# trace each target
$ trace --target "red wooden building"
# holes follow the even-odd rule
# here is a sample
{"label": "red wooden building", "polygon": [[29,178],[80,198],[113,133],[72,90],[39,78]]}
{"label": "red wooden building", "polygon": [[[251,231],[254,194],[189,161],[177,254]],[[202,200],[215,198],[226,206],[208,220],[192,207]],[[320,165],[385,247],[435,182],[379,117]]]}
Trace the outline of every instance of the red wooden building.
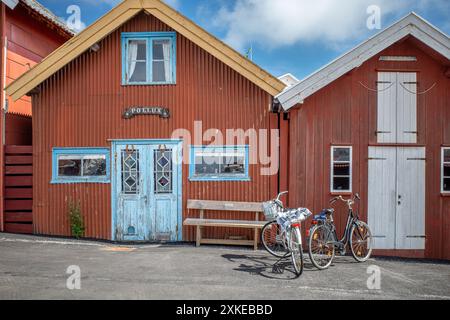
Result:
{"label": "red wooden building", "polygon": [[[362,197],[359,207],[362,218],[367,220],[374,234],[376,253],[399,256],[444,259],[450,259],[450,51],[449,37],[416,15],[411,14],[321,69],[277,97],[275,106],[285,112],[282,124],[282,154],[289,152],[288,165],[284,166],[281,173],[282,188],[290,189],[290,206],[304,206],[318,211],[326,207],[330,198],[336,195],[350,196],[358,191]],[[346,222],[346,208],[338,208],[336,219],[342,230]]]}
{"label": "red wooden building", "polygon": [[[1,95],[0,131],[1,151],[0,156],[0,218],[0,231],[4,230],[12,232],[31,232],[31,167],[32,117],[31,101],[30,97],[22,97],[15,102],[1,90]],[[1,68],[0,85],[2,89],[38,63],[58,47],[72,37],[73,33],[49,11],[37,2],[33,0],[6,0],[0,2],[0,18],[1,50],[0,54]],[[4,149],[7,153],[5,159]]]}
{"label": "red wooden building", "polygon": [[[34,234],[70,235],[68,209],[70,202],[80,202],[86,226],[86,237],[117,240],[195,240],[194,228],[182,228],[182,221],[189,216],[196,217],[199,213],[186,210],[187,199],[246,201],[260,202],[271,198],[278,190],[277,169],[271,176],[261,172],[267,165],[252,161],[253,149],[257,147],[277,156],[279,147],[268,139],[252,140],[249,134],[242,139],[217,140],[217,132],[225,135],[228,129],[257,132],[278,129],[278,115],[271,113],[270,108],[274,96],[283,90],[284,84],[159,0],[126,0],[53,53],[6,89],[15,101],[27,94],[31,95],[33,107],[33,210]],[[209,228],[204,235],[209,238],[242,235],[239,231]],[[192,139],[173,135],[177,132],[192,134]],[[183,155],[190,161],[179,164]],[[240,217],[254,220],[254,214]],[[215,138],[215,147],[206,147]],[[231,213],[222,218],[233,218]]]}

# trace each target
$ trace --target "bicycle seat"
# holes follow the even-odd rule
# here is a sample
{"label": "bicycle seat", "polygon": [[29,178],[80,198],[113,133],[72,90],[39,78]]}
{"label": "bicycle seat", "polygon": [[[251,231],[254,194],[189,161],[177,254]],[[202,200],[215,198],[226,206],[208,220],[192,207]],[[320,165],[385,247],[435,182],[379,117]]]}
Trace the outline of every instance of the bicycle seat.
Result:
{"label": "bicycle seat", "polygon": [[325,221],[329,215],[333,215],[335,211],[334,209],[325,209],[317,215],[314,218],[315,221]]}

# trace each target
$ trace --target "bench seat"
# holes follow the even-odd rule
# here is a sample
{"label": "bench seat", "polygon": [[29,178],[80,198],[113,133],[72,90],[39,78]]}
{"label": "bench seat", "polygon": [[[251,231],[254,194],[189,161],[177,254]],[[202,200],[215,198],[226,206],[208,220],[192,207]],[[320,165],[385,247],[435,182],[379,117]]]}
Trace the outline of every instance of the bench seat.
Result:
{"label": "bench seat", "polygon": [[[187,218],[182,225],[196,227],[196,243],[197,247],[203,244],[221,244],[228,245],[253,246],[256,251],[258,247],[259,232],[267,222],[259,220],[259,216],[263,211],[262,204],[260,203],[237,202],[223,201],[190,200],[188,200],[188,204],[187,206],[189,210],[200,210],[200,218]],[[241,228],[254,229],[254,240],[219,239],[204,239],[202,236],[202,229],[208,227]],[[251,212],[255,213],[255,220],[251,221],[245,220],[236,220],[208,219],[204,218],[205,211],[221,212],[225,211],[244,212]]]}
{"label": "bench seat", "polygon": [[184,225],[189,226],[215,227],[221,227],[244,228],[258,228],[262,229],[267,222],[263,221],[254,221],[232,220],[226,220],[204,219],[198,219],[190,218],[185,220]]}

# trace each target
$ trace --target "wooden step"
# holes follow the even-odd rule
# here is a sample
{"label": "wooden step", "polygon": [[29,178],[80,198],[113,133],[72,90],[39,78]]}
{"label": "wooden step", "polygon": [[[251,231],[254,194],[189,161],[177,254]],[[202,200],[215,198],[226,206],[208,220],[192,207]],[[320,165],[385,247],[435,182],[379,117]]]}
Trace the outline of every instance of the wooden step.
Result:
{"label": "wooden step", "polygon": [[5,199],[32,199],[33,195],[33,189],[31,188],[5,188]]}
{"label": "wooden step", "polygon": [[32,176],[6,176],[5,179],[5,187],[31,187],[33,183],[33,179]]}
{"label": "wooden step", "polygon": [[32,214],[31,212],[13,212],[15,213],[10,212],[6,212],[5,215],[5,220],[3,220],[7,223],[32,223],[33,219]]}
{"label": "wooden step", "polygon": [[33,152],[33,147],[31,146],[23,146],[7,145],[9,146],[5,146],[5,154],[32,154]]}
{"label": "wooden step", "polygon": [[25,166],[6,166],[5,170],[5,174],[8,175],[31,175],[33,172],[33,167],[28,165],[23,165]]}
{"label": "wooden step", "polygon": [[33,232],[33,225],[31,224],[8,223],[5,223],[4,226],[4,231],[8,233],[30,234],[34,233]]}
{"label": "wooden step", "polygon": [[28,165],[32,164],[33,160],[33,157],[31,156],[8,156],[8,154],[5,158],[5,164],[8,165],[16,165],[23,164]]}
{"label": "wooden step", "polygon": [[33,200],[6,200],[5,203],[5,211],[31,211],[32,209],[33,204]]}

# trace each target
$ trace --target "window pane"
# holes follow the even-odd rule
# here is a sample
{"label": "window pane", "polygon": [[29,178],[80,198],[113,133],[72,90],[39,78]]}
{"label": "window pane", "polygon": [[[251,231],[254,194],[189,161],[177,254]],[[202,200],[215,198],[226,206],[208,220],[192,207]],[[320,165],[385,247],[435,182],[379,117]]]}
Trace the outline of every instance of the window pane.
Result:
{"label": "window pane", "polygon": [[444,162],[449,162],[450,164],[450,149],[445,149],[444,152]]}
{"label": "window pane", "polygon": [[334,176],[350,176],[350,163],[337,163],[339,164],[334,164],[333,169],[334,167],[333,173],[334,171]]}
{"label": "window pane", "polygon": [[153,82],[165,82],[169,80],[166,80],[166,76],[165,63],[164,61],[154,61],[153,64]]}
{"label": "window pane", "polygon": [[154,152],[154,166],[155,188],[155,194],[163,194],[172,193],[173,189],[173,173],[172,150],[169,149],[164,151],[156,150]]}
{"label": "window pane", "polygon": [[245,156],[241,155],[237,156],[225,157],[223,157],[223,163],[221,167],[221,172],[224,174],[234,174],[232,175],[241,174],[245,174]]}
{"label": "window pane", "polygon": [[167,41],[154,41],[153,44],[153,59],[156,60],[164,60],[165,56],[164,58],[163,44],[169,42]]}
{"label": "window pane", "polygon": [[83,176],[106,176],[106,156],[102,155],[97,155],[93,156],[90,156],[84,157],[83,162]]}
{"label": "window pane", "polygon": [[131,67],[129,68],[131,76],[130,75],[129,82],[145,82],[147,81],[146,72],[146,62],[133,62],[132,64],[131,62]]}
{"label": "window pane", "polygon": [[131,61],[142,60],[140,61],[148,59],[147,58],[147,44],[145,40],[130,40],[129,43],[129,56]]}
{"label": "window pane", "polygon": [[349,191],[350,189],[350,178],[344,177],[340,177],[336,178],[336,176],[333,180],[333,190],[340,191]]}
{"label": "window pane", "polygon": [[334,161],[340,161],[338,162],[345,161],[351,162],[350,161],[350,148],[335,148],[333,157]]}
{"label": "window pane", "polygon": [[59,157],[58,158],[58,175],[63,177],[66,176],[68,177],[81,176],[81,157],[73,156],[61,156]]}
{"label": "window pane", "polygon": [[153,77],[152,82],[171,82],[172,80],[171,70],[172,56],[172,48],[170,40],[153,40],[153,56],[152,69]]}
{"label": "window pane", "polygon": [[444,177],[449,177],[450,179],[450,163],[445,163],[444,166]]}
{"label": "window pane", "polygon": [[122,150],[122,192],[126,194],[139,194],[139,185],[140,167],[139,150]]}
{"label": "window pane", "polygon": [[196,155],[195,162],[195,174],[200,175],[218,175],[220,172],[220,158],[218,157],[207,155],[209,156],[205,156],[201,153]]}
{"label": "window pane", "polygon": [[443,190],[446,192],[450,192],[450,178],[445,178],[443,184]]}

